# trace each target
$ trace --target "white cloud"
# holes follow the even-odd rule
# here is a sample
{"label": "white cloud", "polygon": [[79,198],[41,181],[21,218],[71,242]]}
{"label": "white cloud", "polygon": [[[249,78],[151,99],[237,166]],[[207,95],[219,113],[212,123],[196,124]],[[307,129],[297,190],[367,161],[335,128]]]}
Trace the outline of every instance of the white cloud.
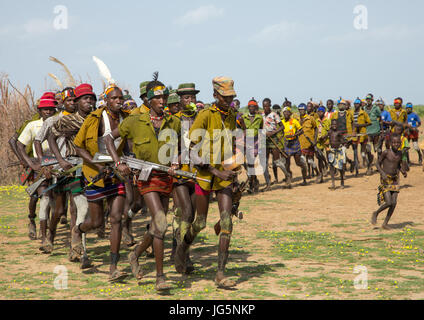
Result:
{"label": "white cloud", "polygon": [[301,32],[306,28],[302,25],[298,23],[284,21],[280,22],[281,23],[266,26],[261,30],[251,36],[249,40],[256,43],[266,43],[271,42],[282,41],[286,40]]}
{"label": "white cloud", "polygon": [[208,5],[206,6],[202,6],[196,9],[189,11],[181,17],[176,20],[175,19],[175,23],[183,26],[194,24],[199,24],[215,18],[221,18],[224,14],[224,9],[215,7],[214,5]]}
{"label": "white cloud", "polygon": [[49,32],[54,31],[53,24],[53,22],[49,20],[39,19],[32,19],[23,25],[24,32],[28,35],[35,35],[44,34]]}

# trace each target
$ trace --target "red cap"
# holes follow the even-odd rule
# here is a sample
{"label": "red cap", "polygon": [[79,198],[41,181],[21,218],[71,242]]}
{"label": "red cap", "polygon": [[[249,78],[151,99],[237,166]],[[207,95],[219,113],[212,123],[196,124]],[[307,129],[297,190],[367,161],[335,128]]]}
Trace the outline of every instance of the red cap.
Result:
{"label": "red cap", "polygon": [[82,84],[75,88],[75,95],[77,99],[85,95],[92,95],[96,100],[96,96],[91,85],[89,84]]}
{"label": "red cap", "polygon": [[55,98],[55,93],[53,92],[47,92],[43,94],[40,100],[40,104],[39,104],[38,108],[55,108],[57,104],[57,102]]}

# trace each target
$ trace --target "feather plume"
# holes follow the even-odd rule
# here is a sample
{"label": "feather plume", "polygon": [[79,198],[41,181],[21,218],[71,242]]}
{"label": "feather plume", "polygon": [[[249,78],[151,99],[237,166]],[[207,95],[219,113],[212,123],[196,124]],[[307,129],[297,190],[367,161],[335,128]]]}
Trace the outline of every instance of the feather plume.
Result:
{"label": "feather plume", "polygon": [[51,56],[48,58],[53,62],[57,63],[62,66],[62,67],[65,71],[67,75],[68,79],[68,85],[74,87],[76,86],[76,82],[70,71],[66,65],[62,62],[56,58]]}
{"label": "feather plume", "polygon": [[52,79],[53,77],[53,79],[61,90],[63,90],[63,88],[64,88],[62,83],[58,78],[58,77],[51,73],[48,73],[48,74]]}
{"label": "feather plume", "polygon": [[159,72],[157,71],[153,73],[153,81],[158,81]]}
{"label": "feather plume", "polygon": [[93,56],[93,60],[96,64],[102,77],[106,80],[108,85],[113,84],[115,84],[115,80],[113,79],[110,71],[106,64],[101,60],[95,56]]}

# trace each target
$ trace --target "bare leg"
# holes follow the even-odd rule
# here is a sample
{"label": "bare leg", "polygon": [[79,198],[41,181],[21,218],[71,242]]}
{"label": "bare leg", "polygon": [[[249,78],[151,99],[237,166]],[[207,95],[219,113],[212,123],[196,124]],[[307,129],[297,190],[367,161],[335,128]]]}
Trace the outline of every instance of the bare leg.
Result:
{"label": "bare leg", "polygon": [[375,226],[377,222],[377,218],[380,213],[390,207],[391,207],[392,203],[391,201],[392,201],[391,193],[390,192],[386,192],[385,194],[384,192],[384,202],[380,207],[380,208],[375,211],[372,215],[371,222]]}
{"label": "bare leg", "polygon": [[218,286],[223,287],[231,287],[235,285],[235,282],[226,278],[224,274],[228,258],[229,252],[229,248],[232,230],[232,219],[231,215],[232,201],[232,191],[227,188],[226,189],[220,190],[217,194],[219,210],[220,210],[220,216],[221,232],[219,235],[218,264],[218,268],[215,280]]}
{"label": "bare leg", "polygon": [[391,192],[391,204],[388,211],[387,215],[383,223],[382,228],[385,229],[391,229],[388,225],[388,223],[390,219],[393,214],[397,204],[397,200],[398,194],[397,192],[393,192],[392,194]]}

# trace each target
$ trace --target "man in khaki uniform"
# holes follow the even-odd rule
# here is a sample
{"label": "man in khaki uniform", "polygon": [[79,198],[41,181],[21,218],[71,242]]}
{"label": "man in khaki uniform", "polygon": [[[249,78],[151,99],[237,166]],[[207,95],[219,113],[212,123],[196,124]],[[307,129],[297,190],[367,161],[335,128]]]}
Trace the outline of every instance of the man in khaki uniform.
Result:
{"label": "man in khaki uniform", "polygon": [[[139,115],[133,115],[123,121],[119,127],[112,132],[111,138],[129,139],[133,141],[133,152],[137,159],[168,166],[172,161],[172,168],[176,169],[178,165],[178,136],[181,130],[181,124],[178,118],[164,112],[164,108],[167,102],[169,91],[161,81],[153,80],[146,87],[150,111]],[[168,210],[169,200],[173,185],[173,178],[167,173],[152,171],[147,181],[138,181],[138,189],[151,213],[152,219],[149,230],[144,235],[143,239],[128,256],[133,274],[137,279],[141,279],[143,275],[142,271],[138,263],[138,259],[143,252],[153,244],[156,266],[156,290],[170,290],[170,286],[166,281],[163,271],[164,243],[164,238],[167,228],[166,214]],[[120,173],[127,176],[131,173],[128,167],[121,162],[117,151],[110,138],[108,144],[108,149]],[[170,147],[171,154],[169,159],[162,157],[160,150],[166,145]]]}
{"label": "man in khaki uniform", "polygon": [[[201,153],[192,155],[199,178],[210,179],[212,183],[198,181],[195,187],[197,216],[192,224],[180,229],[182,242],[178,245],[175,257],[175,265],[177,272],[185,272],[186,266],[186,254],[198,233],[205,228],[211,192],[215,191],[220,209],[220,224],[218,259],[218,267],[215,282],[219,287],[235,287],[235,282],[225,277],[224,272],[228,257],[228,253],[232,228],[232,218],[231,214],[232,204],[232,184],[234,180],[235,173],[229,170],[225,170],[222,164],[223,160],[232,156],[233,137],[231,133],[236,127],[235,111],[230,106],[236,94],[233,88],[234,81],[225,77],[218,77],[213,79],[214,97],[217,101],[209,108],[201,111],[196,118],[190,130],[191,149],[201,147]],[[231,152],[224,156],[227,146]],[[220,130],[218,136],[216,130]]]}

